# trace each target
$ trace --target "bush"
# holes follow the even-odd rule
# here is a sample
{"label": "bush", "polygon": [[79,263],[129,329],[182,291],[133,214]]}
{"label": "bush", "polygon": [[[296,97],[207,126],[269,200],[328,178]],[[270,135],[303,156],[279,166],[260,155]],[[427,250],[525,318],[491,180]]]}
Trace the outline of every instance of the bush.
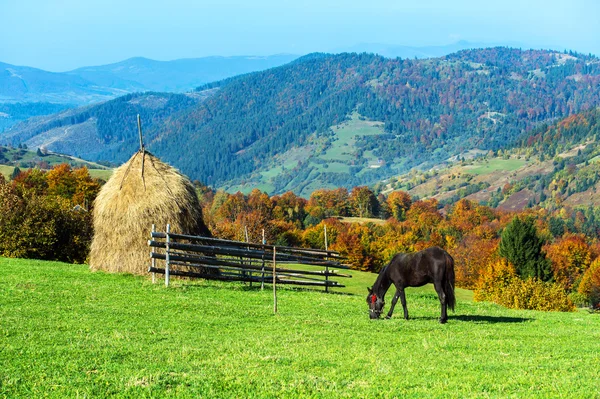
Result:
{"label": "bush", "polygon": [[488,269],[479,282],[473,298],[477,301],[490,301],[509,308],[548,311],[573,311],[575,306],[560,285],[541,281],[534,278],[520,279],[517,274],[515,268],[504,259],[489,265]]}
{"label": "bush", "polygon": [[0,207],[3,211],[0,215],[0,256],[41,259],[46,260],[56,260],[73,263],[82,263],[86,260],[92,235],[91,215],[84,211],[74,211],[69,200],[54,196],[38,196],[33,194],[20,196],[7,184],[0,184]]}

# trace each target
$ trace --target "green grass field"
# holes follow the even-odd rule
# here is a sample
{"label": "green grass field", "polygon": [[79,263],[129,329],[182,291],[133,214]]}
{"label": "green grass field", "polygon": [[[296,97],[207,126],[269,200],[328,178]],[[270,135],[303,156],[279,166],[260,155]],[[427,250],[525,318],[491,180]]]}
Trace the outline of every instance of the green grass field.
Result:
{"label": "green grass field", "polygon": [[98,178],[102,179],[106,181],[110,178],[114,170],[110,169],[88,169],[90,176],[94,178]]}
{"label": "green grass field", "polygon": [[496,305],[471,302],[467,291],[459,291],[457,309],[445,326],[438,323],[438,302],[430,288],[407,291],[411,321],[402,320],[399,312],[390,320],[369,320],[363,292],[376,276],[357,272],[346,292],[334,294],[285,288],[278,291],[279,314],[272,314],[272,291],[252,289],[241,284],[175,280],[169,289],[160,284],[152,285],[149,278],[88,272],[87,266],[0,258],[0,397],[14,398],[139,397],[265,398],[328,397],[365,398],[510,398],[597,398],[600,391],[600,316],[581,311],[574,313],[549,313],[507,310]]}
{"label": "green grass field", "polygon": [[[355,150],[356,136],[363,136],[378,135],[384,133],[382,129],[377,126],[381,124],[364,120],[360,120],[358,113],[354,112],[349,120],[333,127],[332,129],[336,137],[331,146],[325,153],[320,156],[323,160],[346,162],[352,161]],[[375,157],[364,155],[369,159]]]}
{"label": "green grass field", "polygon": [[0,165],[0,174],[1,174],[7,179],[9,179],[14,170],[14,167],[6,165]]}
{"label": "green grass field", "polygon": [[465,172],[478,175],[490,173],[499,170],[509,172],[516,170],[522,167],[526,164],[526,161],[519,159],[504,159],[496,158],[485,162],[476,162],[473,166],[465,167]]}

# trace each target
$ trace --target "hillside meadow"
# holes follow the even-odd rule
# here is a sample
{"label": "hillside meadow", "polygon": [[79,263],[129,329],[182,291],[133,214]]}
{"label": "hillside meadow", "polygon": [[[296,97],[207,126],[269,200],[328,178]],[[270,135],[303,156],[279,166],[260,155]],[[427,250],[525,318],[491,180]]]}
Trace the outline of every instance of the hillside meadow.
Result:
{"label": "hillside meadow", "polygon": [[439,304],[431,288],[408,289],[407,300],[412,319],[404,321],[399,310],[391,320],[369,320],[363,290],[375,280],[375,275],[352,271],[354,278],[343,280],[349,287],[331,295],[316,291],[283,288],[278,291],[279,314],[272,313],[272,292],[234,283],[175,280],[168,290],[162,283],[154,285],[145,277],[89,272],[86,265],[0,258],[0,397],[15,398],[48,397],[145,397],[270,398],[322,397],[373,398],[500,397],[587,398],[600,397],[600,316],[582,310],[572,313],[550,313],[508,310],[493,304],[472,302],[469,291],[458,290],[458,307],[446,325],[438,324]]}

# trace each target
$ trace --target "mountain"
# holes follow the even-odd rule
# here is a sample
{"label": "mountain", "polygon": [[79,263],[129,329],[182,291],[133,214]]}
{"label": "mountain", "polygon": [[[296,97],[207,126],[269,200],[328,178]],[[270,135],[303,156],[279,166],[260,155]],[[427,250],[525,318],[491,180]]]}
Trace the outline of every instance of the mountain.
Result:
{"label": "mountain", "polygon": [[72,71],[59,73],[46,71],[34,68],[0,63],[0,102],[36,102],[45,101],[54,103],[77,104],[81,105],[106,100],[129,92],[150,91],[174,91],[179,92],[191,90],[199,85],[233,76],[266,69],[285,64],[297,58],[295,55],[283,54],[263,57],[250,56],[228,57],[209,57],[168,61],[157,61],[141,57],[133,58],[113,64],[80,68]]}
{"label": "mountain", "polygon": [[51,114],[67,108],[102,102],[131,92],[162,91],[172,91],[177,92],[190,91],[199,85],[233,76],[266,69],[285,64],[298,57],[294,55],[283,54],[263,57],[246,56],[234,57],[209,57],[168,61],[157,61],[141,57],[133,58],[114,64],[80,68],[72,71],[60,73],[50,72],[34,68],[0,63],[0,132],[18,122],[34,116]]}
{"label": "mountain", "polygon": [[[319,187],[352,186],[373,183],[416,167],[425,168],[443,164],[453,157],[473,151],[495,151],[511,145],[524,134],[541,125],[600,105],[600,60],[590,55],[498,47],[489,49],[467,50],[432,59],[390,59],[370,54],[311,54],[279,67],[231,78],[199,87],[193,96],[148,93],[128,96],[85,109],[21,124],[0,136],[0,142],[25,143],[31,148],[42,143],[51,150],[73,154],[92,160],[124,162],[139,145],[135,127],[135,113],[143,113],[145,139],[149,150],[176,166],[189,176],[216,187],[247,190],[256,187],[276,193],[292,189],[304,195]],[[78,143],[75,137],[87,137]]]}
{"label": "mountain", "polygon": [[121,62],[100,66],[80,68],[66,73],[69,75],[80,77],[101,86],[106,86],[131,90],[157,91],[176,92],[188,91],[200,85],[234,76],[271,68],[285,64],[299,57],[295,55],[282,54],[262,57],[253,56],[219,57],[209,57],[190,59],[181,59],[170,61],[157,61],[141,57],[131,58]]}
{"label": "mountain", "polygon": [[[451,44],[431,46],[423,46],[419,47],[387,44],[381,43],[361,43],[348,47],[338,48],[333,51],[334,53],[349,52],[364,53],[362,52],[377,54],[389,58],[419,58],[417,59],[442,57],[462,50],[475,49],[480,49],[492,47],[489,43],[485,43],[471,42],[462,40]],[[526,46],[516,43],[504,43],[492,45],[495,47],[500,46],[507,47],[521,47],[526,48]]]}
{"label": "mountain", "polygon": [[34,68],[0,63],[0,102],[44,102],[68,104],[82,104],[101,101],[123,94],[122,90],[114,89],[107,87],[100,87],[89,81],[79,76],[60,73],[49,72]]}

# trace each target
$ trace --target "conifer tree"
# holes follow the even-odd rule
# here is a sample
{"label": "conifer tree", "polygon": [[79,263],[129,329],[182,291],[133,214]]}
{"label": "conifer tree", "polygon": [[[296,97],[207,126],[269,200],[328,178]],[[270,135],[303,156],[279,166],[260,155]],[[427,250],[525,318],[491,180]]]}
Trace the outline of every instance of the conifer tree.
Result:
{"label": "conifer tree", "polygon": [[506,226],[502,233],[499,248],[499,254],[513,264],[517,272],[521,278],[527,278],[532,277],[547,281],[551,279],[552,275],[549,262],[546,260],[545,255],[542,251],[543,240],[538,235],[534,224],[534,220],[530,217],[523,219],[516,217]]}

